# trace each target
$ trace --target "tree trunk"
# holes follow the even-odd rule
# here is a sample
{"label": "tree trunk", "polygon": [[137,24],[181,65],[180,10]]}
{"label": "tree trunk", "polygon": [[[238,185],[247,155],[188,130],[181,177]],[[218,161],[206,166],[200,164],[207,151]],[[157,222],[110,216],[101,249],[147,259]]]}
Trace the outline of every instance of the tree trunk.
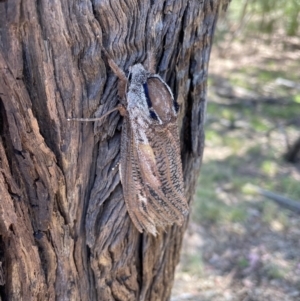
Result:
{"label": "tree trunk", "polygon": [[299,160],[300,154],[300,137],[298,137],[298,138],[294,143],[292,146],[290,146],[288,150],[284,156],[287,161],[291,163],[295,163]]}
{"label": "tree trunk", "polygon": [[0,297],[4,300],[169,300],[175,267],[178,262],[182,239],[186,224],[182,227],[174,226],[154,237],[148,234],[140,234],[132,224],[125,207],[117,164],[120,157],[120,133],[122,129],[122,118],[114,112],[104,122],[84,123],[67,122],[67,117],[87,117],[100,116],[117,105],[117,79],[108,66],[106,57],[100,52],[103,47],[123,71],[136,62],[144,62],[148,51],[153,51],[157,60],[157,71],[171,87],[180,105],[181,146],[186,197],[190,201],[194,192],[202,156],[204,141],[203,127],[205,108],[207,70],[213,34],[220,0],[162,1],[137,0],[119,1],[81,1],[77,0],[49,1],[8,0],[0,3],[1,50],[0,57],[1,138],[0,143]]}

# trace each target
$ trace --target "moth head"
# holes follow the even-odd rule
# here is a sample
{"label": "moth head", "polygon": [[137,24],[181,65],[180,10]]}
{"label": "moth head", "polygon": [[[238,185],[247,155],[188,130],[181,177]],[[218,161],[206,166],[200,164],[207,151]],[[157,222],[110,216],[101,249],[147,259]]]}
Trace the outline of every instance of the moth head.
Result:
{"label": "moth head", "polygon": [[178,108],[179,108],[177,103],[174,99],[172,91],[159,75],[155,74],[152,74],[148,71],[140,64],[136,64],[129,68],[128,83],[128,89],[131,93],[133,92],[139,98],[140,104],[144,109],[143,111],[146,112],[151,123],[158,124],[166,124],[171,121],[171,119],[177,116]]}
{"label": "moth head", "polygon": [[146,81],[147,77],[148,77],[149,73],[143,66],[142,64],[136,64],[132,66],[129,69],[128,79],[129,85],[132,84],[140,84]]}

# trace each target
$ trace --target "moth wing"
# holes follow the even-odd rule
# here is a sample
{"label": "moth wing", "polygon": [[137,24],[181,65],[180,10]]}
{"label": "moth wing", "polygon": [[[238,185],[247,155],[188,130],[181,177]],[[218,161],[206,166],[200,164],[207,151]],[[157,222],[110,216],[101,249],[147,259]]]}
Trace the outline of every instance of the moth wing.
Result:
{"label": "moth wing", "polygon": [[[133,138],[135,137],[132,132],[134,158],[137,158],[135,168],[140,174],[137,182],[142,189],[139,195],[140,205],[143,200],[141,207],[135,209],[136,216],[145,215],[149,215],[154,224],[163,228],[174,223],[181,225],[184,221],[184,217],[188,214],[188,205],[184,195],[182,168],[180,153],[178,130],[176,120],[162,127],[158,125],[158,130],[149,127],[145,132],[149,142],[147,147]],[[155,167],[152,169],[147,167],[146,161],[151,161]],[[152,177],[155,178],[159,185],[153,185]]]}
{"label": "moth wing", "polygon": [[155,222],[151,216],[153,216],[152,210],[147,210],[147,199],[140,169],[138,162],[139,159],[133,137],[132,129],[126,116],[123,121],[121,148],[121,180],[123,188],[123,192],[126,205],[129,215],[135,226],[138,230],[140,232],[146,231],[156,235],[156,226]]}
{"label": "moth wing", "polygon": [[135,141],[134,145],[136,148],[138,157],[140,173],[145,183],[149,183],[151,187],[153,187],[157,188],[161,186],[161,183],[159,179],[159,174],[157,169],[155,155],[152,147],[148,144],[141,143],[137,141]]}
{"label": "moth wing", "polygon": [[184,222],[184,217],[188,214],[189,208],[184,194],[183,179],[182,166],[180,152],[180,144],[177,123],[174,121],[155,131],[152,130],[149,134],[149,139],[150,145],[154,151],[157,169],[159,173],[159,178],[162,185],[156,192],[164,196],[165,205],[165,209],[170,211],[173,218],[169,220],[171,224],[173,220],[180,225]]}

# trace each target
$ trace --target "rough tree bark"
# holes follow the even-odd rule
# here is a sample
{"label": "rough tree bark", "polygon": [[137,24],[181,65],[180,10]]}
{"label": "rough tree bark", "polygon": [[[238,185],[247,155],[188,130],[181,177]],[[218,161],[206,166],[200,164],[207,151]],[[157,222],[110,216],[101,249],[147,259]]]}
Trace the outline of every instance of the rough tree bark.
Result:
{"label": "rough tree bark", "polygon": [[0,1],[0,50],[0,96],[1,100],[0,183],[0,295],[3,300],[168,300],[170,293],[185,227],[172,227],[155,238],[150,235],[138,233],[129,219],[123,199],[118,168],[114,168],[119,160],[122,119],[116,112],[101,123],[68,123],[66,118],[100,116],[117,104],[117,80],[107,65],[107,60],[101,53],[101,47],[105,48],[119,66],[125,70],[132,64],[144,61],[149,50],[154,51],[158,62],[157,71],[171,87],[181,106],[179,119],[181,131],[183,167],[187,199],[191,200],[200,166],[204,140],[203,127],[205,104],[207,71],[213,34],[220,0],[151,0],[66,0],[62,1],[52,0],[31,1],[27,0]]}

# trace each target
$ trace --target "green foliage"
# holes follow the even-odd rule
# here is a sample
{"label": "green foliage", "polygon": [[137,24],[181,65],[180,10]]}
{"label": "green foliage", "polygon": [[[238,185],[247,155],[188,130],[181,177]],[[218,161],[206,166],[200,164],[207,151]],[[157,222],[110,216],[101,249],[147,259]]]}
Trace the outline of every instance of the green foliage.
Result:
{"label": "green foliage", "polygon": [[[228,13],[226,16],[228,22],[235,24],[235,27],[241,27],[246,24],[246,31],[254,33],[261,32],[269,34],[272,34],[279,29],[284,29],[286,35],[293,36],[297,36],[299,33],[300,5],[300,0],[295,0],[246,0],[242,1],[232,1],[229,6]],[[225,30],[222,26],[222,31],[225,32]]]}
{"label": "green foliage", "polygon": [[[281,255],[288,254],[287,250],[281,250],[281,246],[296,227],[294,214],[271,200],[258,193],[260,188],[300,201],[299,173],[296,166],[284,161],[284,155],[287,150],[287,145],[299,137],[299,117],[300,107],[299,78],[300,62],[298,58],[299,38],[290,38],[286,35],[299,35],[299,17],[300,1],[268,0],[231,1],[225,21],[218,24],[215,41],[221,46],[212,55],[210,70],[207,113],[205,151],[196,196],[192,205],[191,216],[193,222],[201,225],[208,230],[208,235],[216,244],[212,253],[218,254],[215,267],[218,272],[218,263],[230,259],[233,267],[252,274],[244,278],[271,280],[276,279],[284,280],[296,265],[296,260],[288,260]],[[205,277],[205,265],[210,256],[203,252],[203,257],[185,254],[184,267],[185,271]],[[247,247],[251,244],[250,253],[257,253],[259,264],[253,268],[253,263]],[[214,243],[206,242],[202,249],[207,249]],[[245,250],[231,254],[237,248]]]}
{"label": "green foliage", "polygon": [[194,204],[193,203],[192,217],[195,222],[201,223],[205,222],[214,223],[232,223],[245,221],[247,217],[247,207],[243,204],[239,203],[231,205],[225,204],[222,195],[222,190],[219,189],[219,186],[226,185],[226,183],[230,183],[231,185],[230,189],[231,191],[236,189],[238,193],[240,188],[248,179],[239,179],[234,177],[235,164],[239,162],[236,158],[232,157],[231,164],[222,164],[222,162],[212,162],[203,164],[200,176],[199,183]]}
{"label": "green foliage", "polygon": [[288,195],[292,198],[300,200],[300,188],[299,181],[292,178],[283,176],[283,177],[280,178],[280,182],[277,185],[276,189],[279,191],[284,191],[286,195]]}
{"label": "green foliage", "polygon": [[300,104],[300,94],[295,94],[297,95],[294,95],[293,99],[295,103]]}
{"label": "green foliage", "polygon": [[249,262],[246,258],[242,257],[243,258],[239,258],[237,263],[239,267],[243,269],[243,268],[247,268],[249,266]]}
{"label": "green foliage", "polygon": [[187,272],[192,275],[199,276],[201,276],[203,273],[204,266],[203,261],[200,255],[201,254],[183,254],[182,264],[183,266],[182,270],[183,272]]}
{"label": "green foliage", "polygon": [[[216,149],[216,154],[221,153],[226,149],[227,155],[222,159],[216,159],[212,153],[207,155],[211,158],[204,160],[201,171],[197,193],[192,212],[192,217],[195,222],[224,223],[244,223],[248,217],[247,209],[249,205],[245,201],[250,195],[247,188],[249,184],[258,186],[300,200],[300,183],[282,171],[282,165],[287,164],[283,160],[282,155],[278,150],[278,143],[262,139],[265,143],[260,143],[260,137],[265,137],[273,129],[275,120],[284,122],[288,118],[298,117],[298,104],[285,106],[276,103],[272,105],[266,103],[260,104],[256,107],[246,106],[242,103],[237,105],[223,108],[220,104],[210,102],[207,111],[211,121],[206,127],[206,143],[211,151]],[[272,227],[283,228],[288,227],[288,215],[286,210],[278,210],[278,206],[269,201],[263,211],[263,221]],[[244,128],[231,129],[229,124],[242,118],[248,126]],[[225,120],[229,122],[227,128]],[[252,198],[258,198],[255,194]],[[237,200],[232,202],[232,198]],[[278,223],[273,225],[272,222]]]}
{"label": "green foliage", "polygon": [[266,160],[264,161],[263,161],[261,166],[261,170],[266,176],[273,177],[276,175],[278,168],[278,164],[275,162],[270,160]]}
{"label": "green foliage", "polygon": [[281,267],[274,264],[271,264],[265,267],[266,273],[270,280],[271,279],[281,279],[285,277],[286,271]]}
{"label": "green foliage", "polygon": [[263,203],[263,222],[270,224],[277,218],[278,207],[279,206],[274,203],[270,201]]}

